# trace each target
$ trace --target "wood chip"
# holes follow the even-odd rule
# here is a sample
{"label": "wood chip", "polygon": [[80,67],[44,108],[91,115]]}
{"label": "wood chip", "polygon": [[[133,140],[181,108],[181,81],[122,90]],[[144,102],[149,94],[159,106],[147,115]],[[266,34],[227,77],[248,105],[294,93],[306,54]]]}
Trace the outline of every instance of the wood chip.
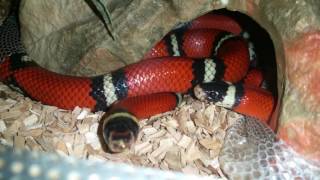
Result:
{"label": "wood chip", "polygon": [[147,140],[151,140],[157,138],[159,138],[165,135],[166,133],[167,132],[163,129],[161,129],[161,130],[153,134],[148,136],[147,139]]}
{"label": "wood chip", "polygon": [[82,110],[83,109],[78,106],[76,106],[72,111],[72,116],[78,116],[81,112]]}
{"label": "wood chip", "polygon": [[14,145],[13,143],[14,147],[14,148],[19,149],[21,149],[25,148],[25,138],[21,136],[14,136]]}
{"label": "wood chip", "polygon": [[41,148],[48,152],[54,152],[56,148],[55,148],[51,142],[50,143],[50,140],[48,144],[48,139],[41,137],[36,137],[33,139],[35,139],[37,143],[41,146]]}
{"label": "wood chip", "polygon": [[86,156],[85,148],[85,144],[76,144],[75,146],[74,144],[73,150],[73,154],[77,157],[78,157],[82,158]]}
{"label": "wood chip", "polygon": [[179,123],[179,129],[184,133],[188,133],[187,123],[190,119],[190,116],[186,108],[183,109],[180,110],[180,112],[179,110],[177,116],[176,117]]}
{"label": "wood chip", "polygon": [[84,134],[88,132],[89,132],[90,128],[90,125],[86,123],[80,123],[82,124],[79,123],[76,125],[80,134]]}
{"label": "wood chip", "polygon": [[186,128],[188,133],[195,133],[196,129],[195,125],[194,125],[193,121],[187,121],[186,124]]}
{"label": "wood chip", "polygon": [[204,116],[203,112],[199,111],[197,111],[194,116],[194,121],[197,126],[204,128],[208,126],[209,126],[209,121],[206,121],[208,120],[204,118]]}
{"label": "wood chip", "polygon": [[190,165],[188,166],[187,166],[181,169],[182,171],[183,172],[187,174],[199,174],[199,170],[196,166]]}
{"label": "wood chip", "polygon": [[91,125],[90,126],[89,131],[95,133],[99,132],[98,131],[99,124],[100,123],[96,122]]}
{"label": "wood chip", "polygon": [[204,115],[206,119],[206,121],[210,122],[215,121],[213,120],[217,117],[215,117],[215,113],[211,113],[216,111],[216,106],[211,104],[212,105],[209,105],[206,109],[205,108]]}
{"label": "wood chip", "polygon": [[187,150],[184,154],[185,158],[187,162],[191,162],[198,159],[202,158],[201,153],[198,147],[197,145],[196,147],[196,141],[193,141],[187,149]]}
{"label": "wood chip", "polygon": [[182,135],[181,134],[181,133],[177,131],[178,130],[171,127],[167,127],[167,131],[168,131],[170,135],[171,133],[171,136],[175,138],[176,141],[179,141],[180,140]]}
{"label": "wood chip", "polygon": [[39,122],[38,124],[38,120],[39,120],[37,115],[33,114],[29,115],[31,116],[26,117],[23,121],[24,127],[25,125],[27,130],[28,128],[28,130],[31,129],[40,128],[42,126]]}
{"label": "wood chip", "polygon": [[154,134],[158,131],[157,129],[151,126],[150,126],[143,128],[142,131],[144,134],[144,135],[148,136]]}
{"label": "wood chip", "polygon": [[64,156],[69,155],[103,162],[107,160],[117,162],[121,162],[133,164],[141,166],[154,167],[166,170],[172,170],[201,175],[216,176],[217,172],[221,175],[217,158],[222,143],[225,135],[225,131],[235,120],[242,116],[211,104],[193,100],[190,96],[186,97],[184,102],[172,112],[167,112],[153,117],[149,120],[141,121],[140,124],[141,129],[136,143],[129,152],[118,154],[110,154],[105,152],[98,137],[99,120],[104,114],[104,112],[91,113],[89,109],[76,107],[73,111],[68,111],[52,106],[42,105],[12,91],[6,86],[0,83],[0,92],[6,95],[0,97],[0,143],[12,146],[16,148],[24,147],[33,150],[51,152],[56,152]]}
{"label": "wood chip", "polygon": [[220,149],[220,148],[222,144],[222,142],[221,142],[216,138],[204,138],[206,139],[202,139],[198,142],[207,149],[211,150],[215,150]]}
{"label": "wood chip", "polygon": [[150,154],[152,158],[153,156],[154,158],[165,152],[167,152],[173,145],[174,140],[171,138],[166,138],[168,139],[164,139],[160,140],[160,144],[159,147]]}
{"label": "wood chip", "polygon": [[161,168],[159,169],[165,170],[169,170],[169,167],[167,163],[166,162],[162,162],[164,163],[161,163],[159,167]]}
{"label": "wood chip", "polygon": [[87,132],[86,134],[85,132],[86,143],[91,145],[95,150],[97,150],[101,148],[101,145],[98,137],[96,133],[91,132]]}
{"label": "wood chip", "polygon": [[178,128],[179,125],[177,120],[173,119],[172,117],[168,117],[168,121],[166,121],[163,123],[166,127],[177,128]]}
{"label": "wood chip", "polygon": [[15,121],[6,129],[8,130],[4,132],[9,135],[13,135],[17,133],[18,132],[20,127],[21,127],[21,122],[17,121]]}
{"label": "wood chip", "polygon": [[178,145],[184,148],[187,148],[190,144],[192,141],[193,140],[189,137],[185,135],[184,134],[180,140],[179,139]]}
{"label": "wood chip", "polygon": [[28,129],[21,131],[20,131],[17,133],[21,136],[29,136],[36,137],[41,135],[42,133],[43,135],[44,129],[40,128],[35,128],[37,129],[29,129],[28,131]]}
{"label": "wood chip", "polygon": [[0,112],[4,112],[9,110],[18,102],[12,99],[7,99],[4,101],[0,101]]}
{"label": "wood chip", "polygon": [[167,151],[166,155],[164,159],[164,160],[170,169],[175,170],[180,170],[182,167],[180,156],[180,153],[178,148],[172,148],[171,150]]}
{"label": "wood chip", "polygon": [[63,152],[64,154],[68,154],[68,150],[66,144],[62,141],[60,141],[57,143],[56,144],[57,151]]}
{"label": "wood chip", "polygon": [[12,120],[17,119],[20,115],[21,117],[22,112],[18,109],[14,109],[16,110],[11,110],[7,112],[4,112],[0,114],[0,118],[4,120]]}
{"label": "wood chip", "polygon": [[0,133],[2,133],[7,130],[6,124],[5,124],[3,120],[0,120]]}
{"label": "wood chip", "polygon": [[81,111],[76,117],[77,120],[82,120],[89,114],[90,110],[86,108],[82,109]]}
{"label": "wood chip", "polygon": [[26,144],[29,149],[36,151],[42,151],[42,149],[40,145],[36,142],[32,136],[27,136],[26,138],[25,136],[26,142]]}
{"label": "wood chip", "polygon": [[142,155],[152,151],[152,145],[151,143],[147,141],[148,142],[144,142],[140,144],[136,144],[134,147],[134,153],[138,155]]}
{"label": "wood chip", "polygon": [[208,175],[209,173],[210,175],[210,170],[206,168],[204,164],[203,164],[201,160],[196,160],[195,163],[196,166],[199,170]]}

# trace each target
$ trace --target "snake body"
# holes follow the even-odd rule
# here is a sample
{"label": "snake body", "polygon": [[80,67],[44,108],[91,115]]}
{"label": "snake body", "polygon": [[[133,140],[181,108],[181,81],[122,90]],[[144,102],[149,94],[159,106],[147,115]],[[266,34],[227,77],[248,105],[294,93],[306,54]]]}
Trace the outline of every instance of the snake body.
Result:
{"label": "snake body", "polygon": [[[16,51],[17,47],[21,46],[20,40],[14,41],[11,40],[20,37],[17,16],[13,13],[1,28],[2,34],[8,34],[2,37],[1,49],[0,80],[35,100],[50,105],[65,109],[73,109],[77,106],[89,108],[94,111],[106,111],[106,117],[103,123],[105,141],[113,152],[119,152],[131,145],[131,141],[123,144],[122,139],[135,139],[138,127],[137,119],[147,118],[153,115],[173,109],[178,103],[175,93],[187,93],[193,95],[201,100],[208,100],[222,106],[243,114],[257,118],[267,122],[273,109],[274,103],[272,95],[259,87],[261,76],[249,65],[256,59],[250,44],[245,37],[240,25],[234,20],[226,16],[210,13],[198,18],[181,28],[176,29],[169,33],[150,50],[139,63],[132,64],[109,73],[94,77],[79,77],[63,75],[44,69],[31,60],[24,51]],[[117,143],[122,143],[121,147]]]}

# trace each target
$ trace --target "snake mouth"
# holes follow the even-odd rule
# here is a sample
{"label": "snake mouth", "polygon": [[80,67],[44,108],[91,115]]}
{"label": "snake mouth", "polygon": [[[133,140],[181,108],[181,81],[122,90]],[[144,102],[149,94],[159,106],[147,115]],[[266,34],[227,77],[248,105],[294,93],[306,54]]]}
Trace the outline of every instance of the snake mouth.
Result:
{"label": "snake mouth", "polygon": [[136,141],[139,129],[139,125],[136,117],[124,110],[116,110],[111,114],[104,119],[103,120],[103,138],[108,149],[111,153],[119,153],[124,152],[130,149],[135,142]]}
{"label": "snake mouth", "polygon": [[134,143],[136,138],[133,132],[128,129],[129,130],[123,131],[125,132],[117,131],[112,131],[109,133],[109,137],[107,142],[108,148],[111,152],[116,153],[120,153],[130,149],[131,147]]}

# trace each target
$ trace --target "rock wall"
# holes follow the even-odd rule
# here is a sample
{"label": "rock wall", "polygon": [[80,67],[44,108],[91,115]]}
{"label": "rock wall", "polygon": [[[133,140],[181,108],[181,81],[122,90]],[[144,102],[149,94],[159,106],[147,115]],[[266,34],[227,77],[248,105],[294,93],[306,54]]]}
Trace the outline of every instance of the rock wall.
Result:
{"label": "rock wall", "polygon": [[0,0],[0,25],[1,25],[3,21],[7,16],[9,12],[10,2],[12,1],[6,0]]}
{"label": "rock wall", "polygon": [[81,72],[72,72],[74,73],[87,75],[105,72],[133,62],[137,62],[148,49],[175,25],[179,22],[186,21],[197,16],[213,8],[213,4],[208,1],[204,1],[200,3],[197,1],[180,2],[170,1],[129,0],[125,1],[104,1],[112,16],[114,41],[110,36],[101,20],[96,16],[85,1],[70,0],[66,2],[45,0],[40,2],[36,0],[22,0],[21,13],[21,17],[22,38],[31,56],[35,59],[43,66],[61,73],[70,73],[70,69],[82,69]]}
{"label": "rock wall", "polygon": [[68,1],[30,0],[22,0],[21,13],[20,15],[23,41],[32,57],[42,65],[57,72],[84,75],[99,74],[139,60],[147,50],[167,32],[180,22],[185,22],[211,10],[225,7],[231,10],[237,10],[250,16],[268,31],[275,45],[278,73],[278,89],[280,97],[278,101],[278,105],[273,117],[275,119],[279,118],[278,125],[278,135],[307,158],[320,161],[320,114],[320,87],[318,79],[320,72],[320,1],[312,0],[251,0],[243,1],[239,0],[183,1],[160,1],[138,0],[116,1],[102,1],[110,11],[113,24],[112,29],[115,39],[111,38],[102,22],[95,14],[85,1],[72,0]]}

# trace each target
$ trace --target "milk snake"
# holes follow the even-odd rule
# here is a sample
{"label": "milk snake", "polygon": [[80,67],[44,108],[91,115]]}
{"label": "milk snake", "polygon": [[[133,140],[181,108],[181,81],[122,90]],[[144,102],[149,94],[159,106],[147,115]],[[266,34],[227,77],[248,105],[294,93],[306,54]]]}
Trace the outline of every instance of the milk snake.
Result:
{"label": "milk snake", "polygon": [[19,40],[15,42],[10,42],[10,36],[20,37],[16,15],[9,16],[0,29],[1,46],[0,80],[35,100],[50,105],[65,109],[72,109],[77,106],[89,108],[94,111],[107,111],[103,121],[103,136],[111,152],[121,152],[133,143],[138,133],[138,119],[147,118],[153,115],[174,109],[178,103],[179,99],[176,93],[189,94],[203,100],[207,100],[245,115],[254,117],[266,122],[269,118],[274,106],[273,95],[260,87],[262,80],[261,72],[249,66],[256,59],[253,50],[240,25],[230,17],[209,13],[198,18],[183,26],[170,32],[147,53],[141,61],[106,74],[94,77],[77,77],[58,74],[47,70],[39,66],[27,56]]}

